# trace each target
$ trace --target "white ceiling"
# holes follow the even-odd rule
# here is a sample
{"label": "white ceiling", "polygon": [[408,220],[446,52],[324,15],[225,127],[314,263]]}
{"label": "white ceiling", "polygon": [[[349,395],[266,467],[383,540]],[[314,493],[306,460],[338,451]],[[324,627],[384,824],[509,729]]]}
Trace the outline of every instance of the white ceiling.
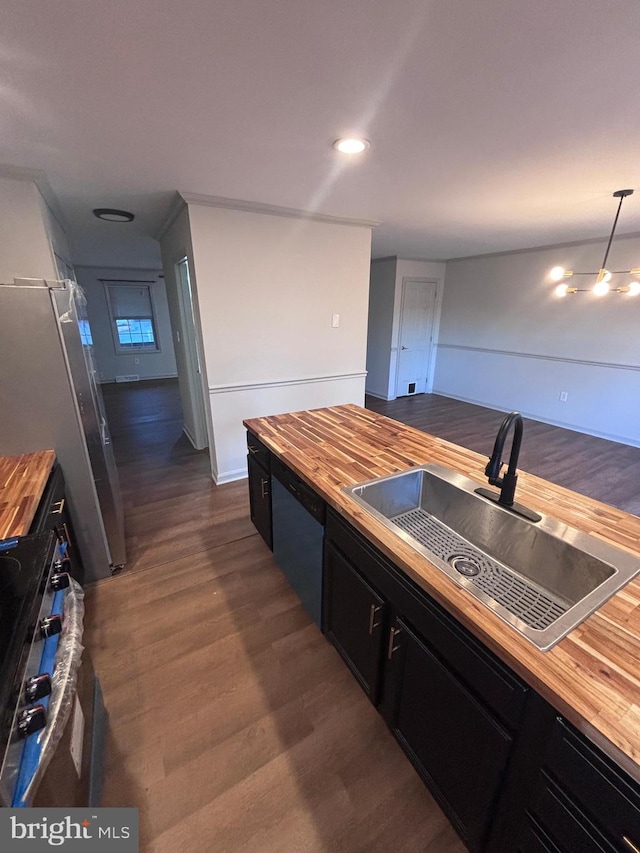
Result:
{"label": "white ceiling", "polygon": [[[0,162],[45,171],[65,216],[77,263],[146,264],[157,258],[156,234],[175,189],[383,222],[374,232],[374,256],[440,259],[607,235],[615,212],[614,189],[640,186],[640,3],[636,0],[135,0],[28,0],[5,0],[0,33]],[[353,132],[371,139],[371,150],[357,159],[338,154],[329,146],[333,139]],[[91,209],[100,206],[123,207],[137,214],[133,226],[106,224],[92,218]],[[619,233],[640,232],[640,192],[625,202]]]}

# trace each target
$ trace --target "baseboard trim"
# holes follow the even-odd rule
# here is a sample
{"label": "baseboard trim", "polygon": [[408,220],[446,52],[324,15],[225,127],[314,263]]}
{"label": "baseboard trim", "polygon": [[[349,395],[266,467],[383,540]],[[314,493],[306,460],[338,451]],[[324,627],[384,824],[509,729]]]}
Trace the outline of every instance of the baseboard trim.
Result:
{"label": "baseboard trim", "polygon": [[223,484],[247,478],[248,474],[246,466],[242,468],[217,474],[213,474],[213,480],[216,485],[223,485]]}
{"label": "baseboard trim", "polygon": [[[143,382],[149,381],[177,379],[177,374],[161,374],[163,375],[149,376],[140,376],[139,380],[136,381],[136,384],[145,383]],[[99,385],[116,384],[115,378],[111,378],[107,379],[99,379]]]}
{"label": "baseboard trim", "polygon": [[365,388],[365,395],[374,397],[381,400],[389,402],[394,400],[397,398],[394,396],[386,396],[372,391]]}
{"label": "baseboard trim", "polygon": [[[521,409],[520,413],[526,418],[580,433],[626,445],[636,447],[640,447],[640,441],[629,437],[624,437],[603,432],[545,417],[538,414]],[[450,393],[440,389],[433,389],[433,394],[460,401],[469,403],[500,412],[506,413],[510,410],[500,408],[494,404],[478,399],[456,395]]]}

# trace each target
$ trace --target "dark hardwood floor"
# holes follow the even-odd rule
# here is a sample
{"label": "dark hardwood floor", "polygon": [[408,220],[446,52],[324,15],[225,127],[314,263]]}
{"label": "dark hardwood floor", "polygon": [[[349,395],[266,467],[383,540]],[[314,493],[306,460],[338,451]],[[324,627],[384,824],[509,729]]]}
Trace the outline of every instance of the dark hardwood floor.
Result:
{"label": "dark hardwood floor", "polygon": [[[89,587],[86,597],[86,643],[101,679],[110,719],[103,806],[131,805],[140,807],[142,851],[153,853],[295,853],[329,851],[337,853],[463,853],[461,842],[340,658],[304,612],[250,521],[246,480],[217,487],[211,482],[208,453],[194,451],[182,432],[179,398],[175,381],[105,386],[104,392],[124,498],[129,561],[123,573]],[[521,462],[524,469],[637,513],[640,450],[527,421]],[[502,414],[440,397],[422,396],[386,403],[368,399],[369,407],[488,455]]]}
{"label": "dark hardwood floor", "polygon": [[131,805],[140,807],[141,851],[152,853],[360,853],[463,853],[465,848],[336,652],[306,615],[249,519],[247,480],[215,487],[210,479],[208,454],[195,452],[182,434],[180,408],[175,383],[159,382],[104,387],[124,498],[129,562],[124,572],[87,589],[85,638],[102,683],[110,719],[103,806]]}
{"label": "dark hardwood floor", "polygon": [[[633,514],[640,515],[640,449],[525,418],[523,440],[518,467],[559,485],[617,507]],[[387,402],[370,396],[366,397],[366,407],[419,429],[473,450],[490,457],[496,434],[505,414],[494,410],[436,395],[416,395]],[[505,462],[508,458],[509,438],[505,455]]]}

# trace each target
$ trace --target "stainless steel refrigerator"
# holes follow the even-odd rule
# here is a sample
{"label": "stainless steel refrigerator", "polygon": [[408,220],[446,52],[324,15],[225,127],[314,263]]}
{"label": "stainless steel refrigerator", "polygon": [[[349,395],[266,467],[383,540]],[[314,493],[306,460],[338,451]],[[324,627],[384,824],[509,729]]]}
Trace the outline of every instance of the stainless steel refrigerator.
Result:
{"label": "stainless steel refrigerator", "polygon": [[65,478],[70,509],[84,564],[86,582],[107,576],[126,561],[122,499],[112,445],[91,347],[81,333],[80,322],[86,320],[86,304],[82,290],[75,282],[15,279],[13,284],[0,284],[0,455],[12,455],[54,448]]}

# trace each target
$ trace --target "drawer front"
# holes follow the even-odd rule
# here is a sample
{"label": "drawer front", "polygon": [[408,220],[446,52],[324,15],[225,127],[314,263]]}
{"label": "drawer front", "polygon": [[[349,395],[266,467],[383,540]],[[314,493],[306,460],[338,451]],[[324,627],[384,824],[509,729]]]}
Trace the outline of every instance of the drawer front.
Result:
{"label": "drawer front", "polygon": [[543,832],[531,822],[528,822],[517,845],[517,853],[562,853],[546,836]]}
{"label": "drawer front", "polygon": [[521,716],[529,688],[451,616],[450,616],[412,581],[343,520],[330,511],[327,518],[327,538],[334,543],[351,562],[413,625],[422,636],[458,675],[465,684],[510,728],[515,728]]}
{"label": "drawer front", "polygon": [[591,744],[562,719],[558,718],[552,733],[545,760],[545,768],[563,790],[577,803],[611,840],[618,849],[626,851],[640,850],[640,786],[609,761]]}
{"label": "drawer front", "polygon": [[251,432],[247,432],[247,446],[249,455],[254,458],[269,472],[271,463],[271,454],[268,448],[256,437]]}
{"label": "drawer front", "polygon": [[542,773],[533,811],[533,815],[563,853],[615,853],[615,850],[590,822],[585,815],[570,802],[550,779]]}

